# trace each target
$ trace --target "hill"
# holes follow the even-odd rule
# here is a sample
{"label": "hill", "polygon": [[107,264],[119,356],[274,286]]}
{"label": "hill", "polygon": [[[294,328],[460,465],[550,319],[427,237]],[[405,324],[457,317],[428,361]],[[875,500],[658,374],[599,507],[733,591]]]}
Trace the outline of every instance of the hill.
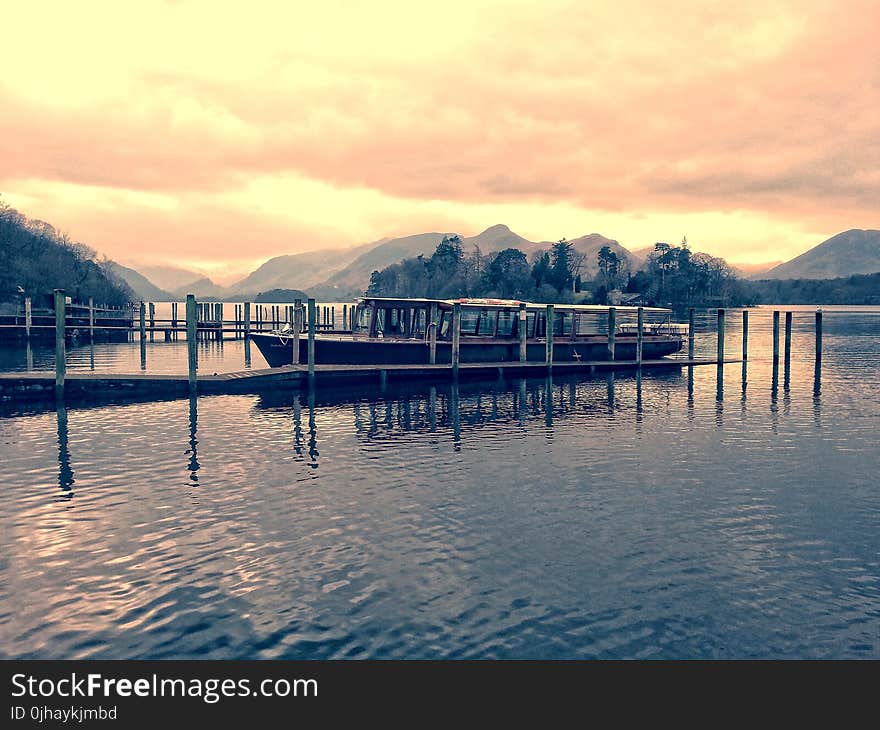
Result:
{"label": "hill", "polygon": [[227,287],[227,292],[242,295],[252,295],[258,292],[292,287],[308,290],[322,282],[354,260],[366,250],[377,244],[373,243],[339,250],[323,250],[278,256],[268,260],[245,278]]}
{"label": "hill", "polygon": [[260,292],[254,298],[254,302],[261,303],[293,303],[298,299],[304,302],[308,299],[308,295],[304,291],[293,289],[275,289],[264,292]]}
{"label": "hill", "polygon": [[97,253],[84,244],[74,242],[45,222],[32,220],[0,201],[0,300],[14,300],[22,293],[34,297],[49,296],[55,288],[64,289],[74,300],[87,301],[91,296],[97,304],[122,305],[131,300],[133,295],[127,284],[116,276],[104,263],[97,261]]}
{"label": "hill", "polygon": [[147,302],[170,301],[176,299],[173,295],[157,286],[145,276],[132,268],[126,267],[110,260],[107,265],[108,269],[117,277],[123,280],[130,288],[133,294],[133,299]]}
{"label": "hill", "polygon": [[366,289],[373,271],[380,270],[405,258],[415,257],[419,255],[430,256],[442,239],[445,233],[431,232],[381,241],[376,244],[369,244],[363,248],[367,249],[353,260],[310,291],[316,298],[327,300],[349,299],[354,296],[362,295]]}
{"label": "hill", "polygon": [[137,271],[158,287],[168,292],[176,292],[183,289],[197,281],[210,281],[201,273],[169,265],[135,265],[128,267]]}
{"label": "hill", "polygon": [[766,272],[762,277],[768,279],[828,279],[880,272],[880,230],[871,230],[853,229],[835,235],[806,252]]}

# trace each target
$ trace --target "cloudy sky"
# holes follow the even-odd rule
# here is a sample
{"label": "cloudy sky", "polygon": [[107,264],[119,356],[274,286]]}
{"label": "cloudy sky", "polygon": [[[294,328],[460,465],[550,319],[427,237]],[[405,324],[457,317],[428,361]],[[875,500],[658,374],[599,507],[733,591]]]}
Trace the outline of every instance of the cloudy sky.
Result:
{"label": "cloudy sky", "polygon": [[453,230],[468,236],[498,222],[535,241],[600,232],[634,249],[687,236],[693,247],[739,262],[787,259],[843,229],[880,228],[880,0],[592,1],[343,2],[34,2],[5,5],[0,60],[0,195],[27,215],[43,219],[112,257],[126,262],[175,263],[229,276],[275,255],[433,230]]}

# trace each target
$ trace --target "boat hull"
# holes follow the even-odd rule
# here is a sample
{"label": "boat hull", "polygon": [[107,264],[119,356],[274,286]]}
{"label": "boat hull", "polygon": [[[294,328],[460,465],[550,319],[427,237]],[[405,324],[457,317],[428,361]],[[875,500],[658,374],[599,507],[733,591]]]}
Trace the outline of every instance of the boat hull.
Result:
{"label": "boat hull", "polygon": [[[350,337],[315,336],[315,363],[320,364],[344,364],[355,365],[378,364],[427,364],[429,360],[429,347],[423,340],[354,339]],[[492,362],[519,362],[519,342],[515,340],[468,340],[463,338],[460,345],[460,363]],[[554,362],[589,361],[607,360],[607,341],[601,337],[576,341],[562,340],[554,344]],[[293,362],[294,338],[268,333],[255,333],[250,336],[271,368],[289,365]],[[681,351],[682,338],[646,336],[643,340],[643,360],[657,359]],[[615,343],[615,360],[634,360],[636,356],[636,337],[618,336]],[[527,347],[527,362],[541,362],[545,360],[546,345],[542,342],[528,342]],[[451,363],[451,342],[437,341],[436,363]],[[308,339],[302,336],[299,340],[299,363],[308,362]]]}

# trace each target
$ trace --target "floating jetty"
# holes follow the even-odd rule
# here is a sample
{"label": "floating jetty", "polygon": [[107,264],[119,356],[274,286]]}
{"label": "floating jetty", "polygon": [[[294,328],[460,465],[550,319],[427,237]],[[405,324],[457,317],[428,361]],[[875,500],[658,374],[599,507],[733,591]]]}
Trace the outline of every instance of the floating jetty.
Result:
{"label": "floating jetty", "polygon": [[[457,376],[448,364],[426,365],[315,365],[311,377],[307,365],[297,365],[196,376],[197,394],[257,393],[272,389],[299,389],[313,385],[320,388],[371,382],[383,385],[393,381],[468,379],[473,380],[505,377],[546,376],[548,369],[544,362],[460,363]],[[64,397],[115,396],[145,398],[156,396],[185,396],[190,393],[191,383],[187,375],[114,374],[87,372],[66,373],[64,385]],[[660,359],[635,361],[555,362],[550,370],[555,373],[592,373],[597,371],[676,368],[718,364],[717,359]],[[56,390],[56,374],[49,372],[29,372],[25,373],[0,373],[0,400],[44,399],[53,397]],[[739,359],[725,359],[722,364],[739,363]]]}

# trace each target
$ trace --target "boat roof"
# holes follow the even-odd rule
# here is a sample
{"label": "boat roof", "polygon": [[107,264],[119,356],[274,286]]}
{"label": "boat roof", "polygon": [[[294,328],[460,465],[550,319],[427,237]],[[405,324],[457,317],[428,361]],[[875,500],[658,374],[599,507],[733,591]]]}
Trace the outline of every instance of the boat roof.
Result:
{"label": "boat roof", "polygon": [[[519,300],[488,298],[433,299],[425,298],[411,298],[373,297],[368,296],[357,299],[362,302],[369,301],[379,302],[393,306],[408,307],[436,303],[441,309],[448,309],[457,303],[463,307],[485,309],[498,309],[519,308],[520,304],[525,304],[527,309],[545,309],[548,303],[535,303]],[[636,306],[553,303],[556,311],[567,311],[589,313],[606,312],[613,307],[618,311],[630,311],[635,312],[640,308]],[[643,311],[650,312],[671,312],[669,308],[655,307],[642,307]]]}

